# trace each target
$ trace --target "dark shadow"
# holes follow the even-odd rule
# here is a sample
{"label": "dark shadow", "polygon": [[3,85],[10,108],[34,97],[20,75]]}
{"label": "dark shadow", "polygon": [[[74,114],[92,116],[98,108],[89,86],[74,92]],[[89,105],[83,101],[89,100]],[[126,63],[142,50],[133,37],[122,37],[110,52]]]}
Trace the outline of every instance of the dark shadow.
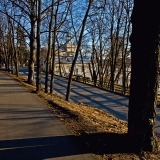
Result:
{"label": "dark shadow", "polygon": [[55,137],[46,137],[34,138],[24,139],[8,140],[0,141],[0,149],[1,147],[0,154],[0,159],[7,160],[21,160],[19,159],[28,160],[40,160],[48,158],[52,158],[59,157],[76,155],[84,153],[78,150],[74,147],[73,138],[75,137],[71,136],[57,136]]}
{"label": "dark shadow", "polygon": [[29,92],[35,94],[37,93],[35,90],[33,90],[31,91]]}
{"label": "dark shadow", "polygon": [[93,134],[88,134],[90,135],[84,134],[81,135],[83,136],[80,136],[81,141],[83,142],[83,148],[89,152],[87,153],[101,154],[99,155],[106,154],[123,153],[138,153],[138,151],[136,147],[134,146],[132,141],[128,134],[109,133],[95,133]]}
{"label": "dark shadow", "polygon": [[1,77],[1,80],[13,81],[13,79],[12,78],[8,76],[3,76],[5,77]]}
{"label": "dark shadow", "polygon": [[78,119],[78,114],[77,116],[75,112],[74,114],[73,110],[72,112],[69,110],[60,106],[61,105],[56,104],[52,101],[48,101],[49,104],[53,106],[54,106],[55,110],[56,108],[58,113],[59,112],[63,113],[63,117],[66,118],[72,118],[73,119],[74,117],[75,120]]}
{"label": "dark shadow", "polygon": [[16,87],[20,85],[15,83],[13,84],[10,83],[6,84],[0,84],[0,87]]}
{"label": "dark shadow", "polygon": [[0,91],[0,95],[1,94],[4,96],[8,94],[18,93],[22,94],[26,94],[26,91],[24,90],[20,90],[14,89],[16,90],[12,90],[12,93],[9,89],[7,93],[6,89],[4,93],[4,91]]}
{"label": "dark shadow", "polygon": [[123,153],[134,153],[135,151],[133,147],[129,142],[130,142],[129,138],[127,134],[105,133],[95,133],[97,134],[92,134],[88,135],[84,134],[81,136],[76,137],[74,136],[64,136],[46,137],[34,138],[22,139],[8,140],[4,140],[0,141],[0,155],[1,159],[5,160],[15,160],[20,159],[27,160],[32,159],[37,160],[41,160],[47,158],[52,158],[78,155],[90,153],[101,154]]}

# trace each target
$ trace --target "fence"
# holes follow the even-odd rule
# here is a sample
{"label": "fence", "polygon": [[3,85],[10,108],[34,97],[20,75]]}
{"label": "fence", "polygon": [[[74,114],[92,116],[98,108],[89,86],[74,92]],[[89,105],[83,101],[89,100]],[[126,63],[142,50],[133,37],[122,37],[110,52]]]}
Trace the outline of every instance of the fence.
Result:
{"label": "fence", "polygon": [[[83,77],[82,75],[73,75],[72,80],[74,80],[80,82],[86,83],[92,85],[94,85],[94,82],[89,79],[91,78],[87,77]],[[129,95],[129,87],[126,87],[125,90],[125,94],[124,94],[124,90],[123,86],[118,84],[114,84],[114,91],[112,91],[118,93],[125,95]],[[110,90],[110,85],[112,85],[108,82],[104,82],[102,83],[99,81],[96,82],[96,87],[102,88],[108,90]]]}

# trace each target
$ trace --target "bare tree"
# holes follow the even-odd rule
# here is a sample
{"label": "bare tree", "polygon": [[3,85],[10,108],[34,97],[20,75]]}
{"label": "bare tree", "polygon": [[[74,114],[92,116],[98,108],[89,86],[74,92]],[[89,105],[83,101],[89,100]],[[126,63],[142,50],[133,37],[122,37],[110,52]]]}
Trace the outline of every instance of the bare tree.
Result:
{"label": "bare tree", "polygon": [[66,97],[66,101],[69,101],[70,96],[71,84],[73,75],[74,67],[76,63],[76,62],[79,52],[81,45],[83,35],[87,19],[90,9],[94,0],[89,0],[88,6],[83,20],[82,25],[81,31],[80,34],[79,39],[78,43],[79,41],[76,51],[75,56],[73,60],[73,62],[71,68],[69,79],[67,89]]}
{"label": "bare tree", "polygon": [[[92,43],[91,63],[90,68],[92,80],[95,80],[94,85],[98,79],[99,83],[99,86],[104,87],[103,83],[107,89],[114,90],[114,85],[120,81],[125,80],[125,85],[127,82],[126,75],[127,73],[125,64],[126,64],[125,60],[127,57],[129,52],[128,51],[129,45],[127,36],[129,35],[130,31],[130,26],[131,0],[124,1],[120,1],[111,0],[107,1],[96,1],[93,6],[93,14],[89,15],[89,20],[87,24],[87,31],[90,36],[90,43]],[[123,77],[123,79],[120,78]],[[105,85],[108,84],[108,86]]]}
{"label": "bare tree", "polygon": [[0,27],[0,32],[1,42],[1,46],[3,53],[4,61],[5,65],[5,69],[8,70],[9,70],[9,61],[10,57],[9,50],[11,45],[10,44],[10,38],[9,29],[7,23],[8,23],[7,18],[3,17],[1,20]]}
{"label": "bare tree", "polygon": [[[28,70],[29,70],[28,79],[28,83],[32,84],[33,82],[34,84],[34,65],[36,61],[36,36],[35,38],[36,33],[36,29],[37,15],[36,10],[37,12],[37,0],[28,1],[24,2],[23,0],[15,1],[12,0],[8,1],[1,1],[1,7],[2,5],[0,12],[8,16],[9,17],[16,23],[25,31],[26,37],[28,37],[30,42],[29,47],[30,45],[30,54]],[[11,13],[6,11],[10,11],[10,8],[13,4],[15,8],[17,13],[13,16]],[[48,6],[40,13],[42,14],[46,13],[50,8],[50,6]],[[21,21],[18,21],[20,15],[22,15],[22,17]]]}
{"label": "bare tree", "polygon": [[65,22],[68,14],[71,3],[71,1],[65,1],[65,5],[66,4],[63,11],[60,8],[63,3],[64,6],[63,1],[61,2],[62,1],[57,1],[56,6],[54,6],[55,11],[54,14],[54,20],[53,25],[54,23],[53,30],[52,45],[52,57],[51,55],[52,59],[51,72],[50,90],[50,94],[54,93],[53,92],[54,82],[55,66],[56,51],[56,47],[57,41],[56,43],[57,35],[57,34],[60,29]]}
{"label": "bare tree", "polygon": [[52,31],[53,17],[54,13],[53,15],[54,11],[54,0],[52,0],[52,2],[50,14],[49,28],[49,32],[48,35],[49,33],[48,40],[48,48],[46,62],[46,69],[45,73],[46,71],[45,80],[45,93],[48,93],[48,82],[49,68],[50,61],[51,55],[51,39]]}

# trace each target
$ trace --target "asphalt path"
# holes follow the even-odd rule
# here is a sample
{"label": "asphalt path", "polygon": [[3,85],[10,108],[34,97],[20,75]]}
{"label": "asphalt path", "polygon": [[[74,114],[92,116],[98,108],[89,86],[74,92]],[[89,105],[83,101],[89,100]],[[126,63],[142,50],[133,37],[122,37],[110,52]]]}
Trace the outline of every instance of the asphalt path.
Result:
{"label": "asphalt path", "polygon": [[[71,92],[70,96],[70,100],[71,100],[76,103],[83,103],[92,107],[100,109],[113,115],[122,120],[128,121],[128,103],[129,99],[128,97],[113,93],[109,91],[104,90],[90,85],[81,83],[80,82],[72,81]],[[55,76],[54,89],[54,91],[64,97],[66,96],[66,92],[68,81],[68,80],[69,79],[58,76]],[[156,110],[157,116],[155,130],[158,135],[160,135],[160,108],[157,107],[157,112]],[[20,71],[23,74],[27,76],[28,74],[27,69],[25,68],[20,68],[19,72]],[[41,83],[44,84],[45,80],[45,75],[43,72],[42,75]],[[49,82],[50,80],[50,75],[49,77]]]}
{"label": "asphalt path", "polygon": [[1,72],[0,73],[0,134],[0,160],[40,160],[44,159],[61,160],[93,160],[96,158],[91,154],[93,153],[79,145],[79,139],[73,135],[67,127],[53,114],[51,112],[44,104],[40,102],[34,94],[29,92],[21,86],[12,78]]}

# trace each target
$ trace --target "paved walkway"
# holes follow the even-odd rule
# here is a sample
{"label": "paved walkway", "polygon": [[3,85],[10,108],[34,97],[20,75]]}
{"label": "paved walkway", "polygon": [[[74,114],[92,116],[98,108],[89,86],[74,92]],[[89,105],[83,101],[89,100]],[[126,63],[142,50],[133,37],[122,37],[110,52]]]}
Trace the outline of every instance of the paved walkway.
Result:
{"label": "paved walkway", "polygon": [[1,72],[0,73],[0,160],[40,160],[45,159],[68,160],[91,160],[95,159],[91,153],[87,153],[87,151],[82,150],[77,144],[75,138],[62,122],[51,113],[33,94],[29,93],[21,86],[14,80],[10,77]]}

